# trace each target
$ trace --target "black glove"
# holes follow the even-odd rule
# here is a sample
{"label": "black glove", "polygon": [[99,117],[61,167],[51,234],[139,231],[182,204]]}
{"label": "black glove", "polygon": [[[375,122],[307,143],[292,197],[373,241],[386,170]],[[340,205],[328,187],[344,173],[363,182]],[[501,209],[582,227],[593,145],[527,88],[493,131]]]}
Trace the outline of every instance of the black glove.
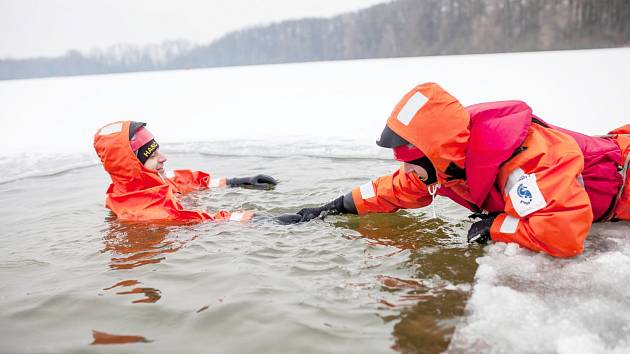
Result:
{"label": "black glove", "polygon": [[232,187],[241,186],[246,188],[261,189],[270,189],[274,187],[278,182],[272,177],[267,175],[260,174],[252,177],[236,177],[227,179],[227,184]]}
{"label": "black glove", "polygon": [[350,192],[344,196],[341,196],[334,200],[322,206],[313,208],[304,208],[296,213],[302,216],[300,221],[305,222],[309,221],[320,216],[320,214],[325,213],[324,215],[333,214],[337,214],[350,213],[357,214],[356,208]]}
{"label": "black glove", "polygon": [[302,216],[297,214],[282,214],[284,215],[277,216],[273,218],[273,220],[280,224],[285,225],[293,224],[298,223],[301,221]]}
{"label": "black glove", "polygon": [[480,212],[476,212],[471,214],[468,216],[469,219],[473,219],[478,218],[484,220],[488,218],[494,218],[500,214],[499,212],[484,213]]}
{"label": "black glove", "polygon": [[490,234],[490,230],[493,223],[498,214],[494,213],[487,214],[475,213],[469,217],[477,217],[483,219],[472,224],[469,230],[467,235],[467,239],[469,243],[476,242],[480,244],[485,244],[491,239]]}

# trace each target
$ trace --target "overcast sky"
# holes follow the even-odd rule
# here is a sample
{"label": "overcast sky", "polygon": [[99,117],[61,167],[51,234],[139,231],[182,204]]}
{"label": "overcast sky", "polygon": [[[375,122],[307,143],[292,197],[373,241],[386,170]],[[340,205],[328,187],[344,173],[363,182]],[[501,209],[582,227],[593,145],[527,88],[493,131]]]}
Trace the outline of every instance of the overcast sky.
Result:
{"label": "overcast sky", "polygon": [[170,1],[164,0],[0,0],[0,58],[19,58],[39,56],[55,56],[64,54],[69,49],[87,51],[93,48],[105,48],[111,45],[121,43],[141,44],[158,43],[168,40],[182,39],[201,44],[207,43],[230,31],[249,26],[305,17],[326,17],[371,6],[388,0],[178,0]]}

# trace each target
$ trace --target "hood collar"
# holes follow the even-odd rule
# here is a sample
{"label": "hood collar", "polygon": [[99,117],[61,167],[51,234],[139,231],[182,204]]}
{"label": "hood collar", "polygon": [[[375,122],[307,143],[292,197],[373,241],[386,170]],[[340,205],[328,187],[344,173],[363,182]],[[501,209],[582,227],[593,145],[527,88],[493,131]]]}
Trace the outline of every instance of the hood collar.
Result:
{"label": "hood collar", "polygon": [[425,83],[410,90],[395,107],[387,121],[387,126],[398,135],[424,152],[434,165],[437,173],[438,182],[443,183],[449,180],[465,178],[466,148],[469,136],[470,115],[457,99],[452,96],[436,83]]}
{"label": "hood collar", "polygon": [[94,136],[94,147],[103,164],[104,168],[110,175],[115,191],[119,193],[128,193],[165,184],[157,171],[150,170],[143,166],[137,158],[132,150],[129,139],[130,127],[131,121],[119,121],[107,125],[99,129]]}

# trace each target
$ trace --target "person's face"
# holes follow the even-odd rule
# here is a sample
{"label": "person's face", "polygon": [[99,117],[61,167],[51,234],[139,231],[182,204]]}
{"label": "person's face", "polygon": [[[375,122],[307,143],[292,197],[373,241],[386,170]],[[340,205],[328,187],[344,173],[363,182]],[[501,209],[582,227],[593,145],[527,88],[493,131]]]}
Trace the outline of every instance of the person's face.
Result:
{"label": "person's face", "polygon": [[404,172],[407,173],[414,172],[422,181],[426,181],[428,179],[428,175],[427,171],[423,167],[413,164],[406,162],[403,163]]}
{"label": "person's face", "polygon": [[157,171],[160,175],[164,175],[164,164],[167,160],[167,158],[160,152],[159,147],[146,161],[144,164],[145,167],[149,169]]}

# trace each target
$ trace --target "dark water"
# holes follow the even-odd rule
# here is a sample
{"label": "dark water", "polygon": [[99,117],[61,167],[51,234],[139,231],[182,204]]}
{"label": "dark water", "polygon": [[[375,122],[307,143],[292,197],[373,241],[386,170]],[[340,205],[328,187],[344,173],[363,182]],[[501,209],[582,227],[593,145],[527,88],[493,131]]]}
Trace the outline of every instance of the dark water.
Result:
{"label": "dark water", "polygon": [[[208,223],[192,225],[132,224],[119,222],[102,206],[108,178],[99,165],[47,176],[24,179],[0,185],[2,240],[0,247],[0,353],[160,352],[273,353],[327,353],[440,352],[445,350],[455,327],[461,319],[482,249],[464,244],[465,224],[458,222],[467,214],[443,198],[437,204],[439,219],[432,219],[430,209],[364,217],[332,216],[303,225]],[[217,175],[239,176],[267,173],[280,179],[280,185],[273,191],[231,189],[200,192],[184,198],[185,205],[206,208],[247,209],[276,215],[325,202],[373,178],[397,168],[390,160],[299,157],[238,157],[191,154],[171,154],[167,168],[188,168],[208,170]]]}

